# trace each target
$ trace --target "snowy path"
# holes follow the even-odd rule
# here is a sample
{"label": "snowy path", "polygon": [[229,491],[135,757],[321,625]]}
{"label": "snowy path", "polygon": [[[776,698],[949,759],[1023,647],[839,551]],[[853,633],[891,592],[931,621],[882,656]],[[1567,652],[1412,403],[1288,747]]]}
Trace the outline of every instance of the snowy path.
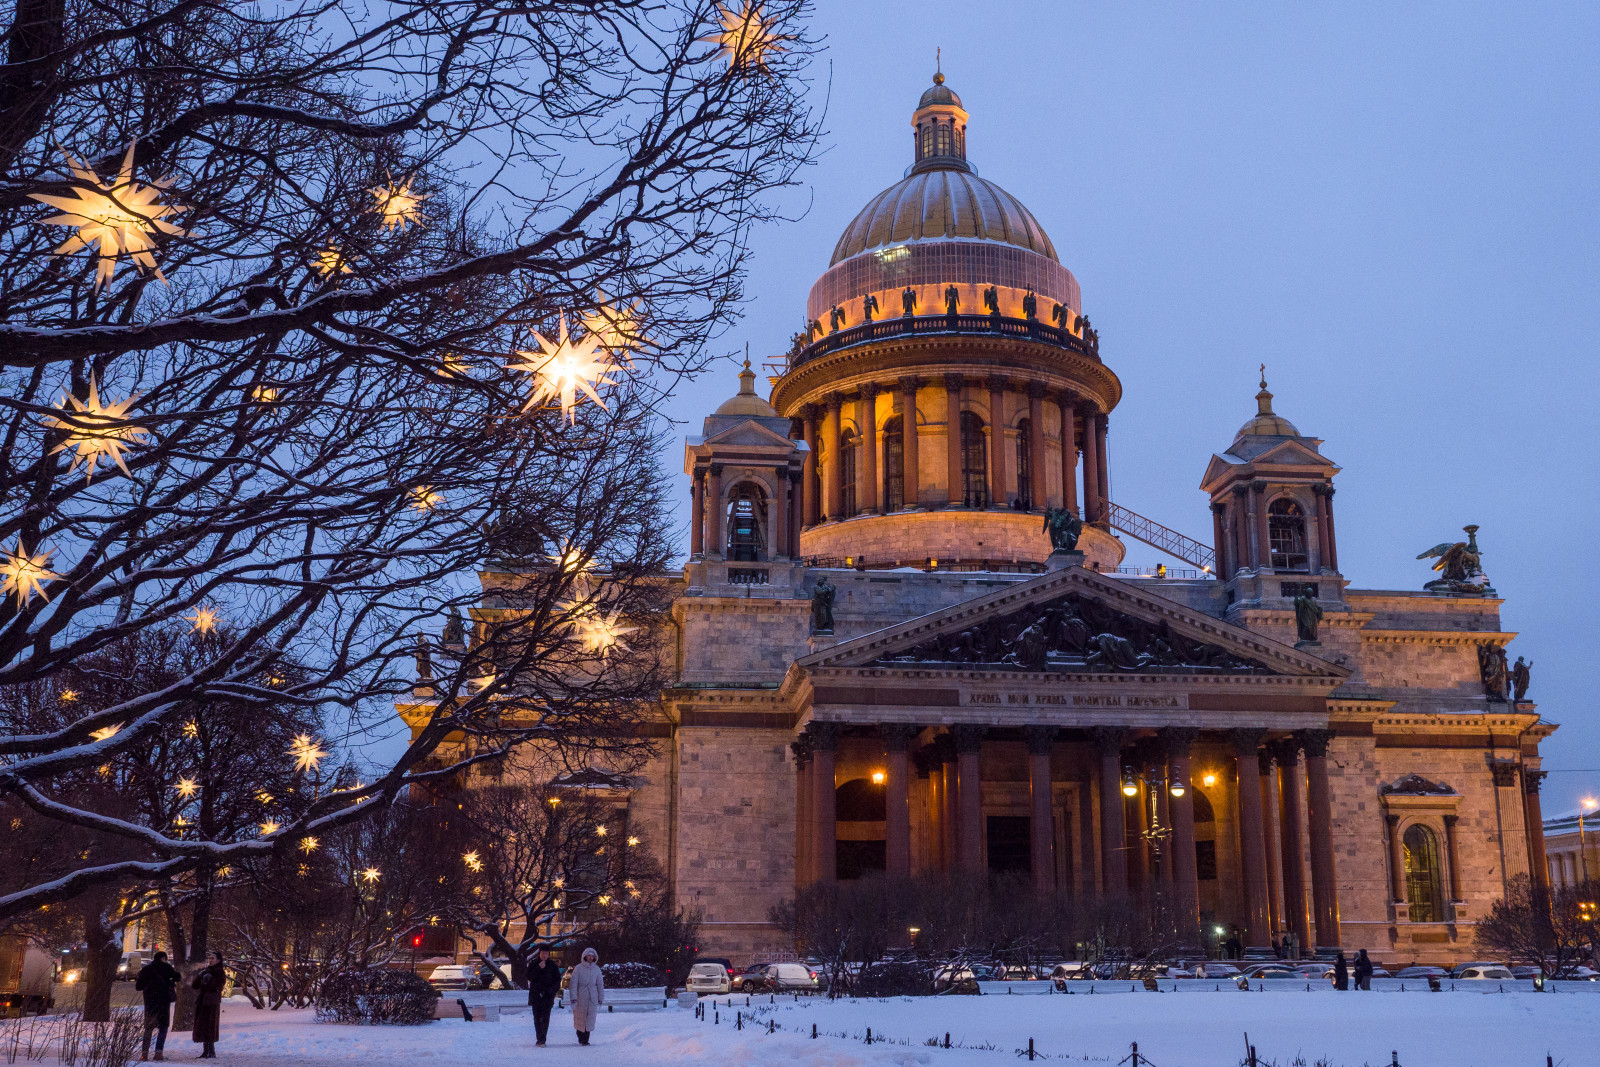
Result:
{"label": "snowy path", "polygon": [[[550,1046],[535,1049],[531,1018],[526,1012],[493,1024],[444,1020],[419,1028],[366,1028],[316,1024],[308,1011],[261,1012],[240,1001],[225,1005],[221,1059],[243,1067],[283,1065],[538,1063],[553,1067],[745,1062],[845,1067],[913,1064],[931,1067],[999,1067],[1016,1062],[1030,1035],[1049,1062],[1118,1064],[1135,1041],[1156,1067],[1231,1067],[1242,1060],[1246,1030],[1264,1060],[1286,1067],[1301,1055],[1308,1067],[1324,1058],[1335,1067],[1387,1067],[1395,1050],[1403,1067],[1542,1067],[1547,1053],[1565,1067],[1600,1065],[1600,996],[1556,993],[1341,993],[1320,989],[1313,992],[1121,993],[837,1002],[806,1000],[762,1008],[742,1032],[734,1029],[732,1011],[749,1012],[738,997],[734,1008],[718,1007],[719,1025],[681,1009],[601,1016],[592,1048],[577,1048],[569,1013],[558,1011],[552,1019]],[[959,1048],[929,1048],[924,1040],[947,1033]],[[195,1051],[187,1041],[173,1041],[174,1059],[189,1060]],[[863,1039],[868,1028],[889,1041],[868,1046]],[[809,1038],[813,1023],[824,1036]],[[768,1035],[769,1019],[780,1028]]]}

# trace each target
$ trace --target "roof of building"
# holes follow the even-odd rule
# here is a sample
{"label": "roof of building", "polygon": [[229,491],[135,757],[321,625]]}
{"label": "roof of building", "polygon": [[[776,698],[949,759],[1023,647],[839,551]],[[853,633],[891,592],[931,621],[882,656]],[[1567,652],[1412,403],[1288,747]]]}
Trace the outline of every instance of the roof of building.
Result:
{"label": "roof of building", "polygon": [[754,418],[775,418],[779,417],[775,409],[755,392],[755,373],[751,370],[750,361],[746,359],[739,377],[740,381],[740,388],[739,392],[721,404],[714,412],[713,416],[744,416]]}
{"label": "roof of building", "polygon": [[1260,390],[1256,395],[1258,406],[1258,413],[1239,428],[1235,438],[1236,443],[1240,438],[1250,436],[1301,437],[1298,429],[1288,420],[1276,414],[1272,408],[1273,395],[1267,388],[1264,372],[1260,384]]}

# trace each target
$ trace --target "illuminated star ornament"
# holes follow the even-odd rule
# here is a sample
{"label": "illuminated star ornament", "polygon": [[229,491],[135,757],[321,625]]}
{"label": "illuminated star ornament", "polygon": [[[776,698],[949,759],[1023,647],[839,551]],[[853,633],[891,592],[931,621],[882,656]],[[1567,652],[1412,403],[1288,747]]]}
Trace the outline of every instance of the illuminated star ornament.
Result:
{"label": "illuminated star ornament", "polygon": [[561,575],[569,573],[580,575],[593,568],[592,560],[570,542],[565,542],[560,553],[546,556]]}
{"label": "illuminated star ornament", "polygon": [[445,498],[431,486],[423,485],[413,488],[410,492],[412,509],[425,512],[434,510]]}
{"label": "illuminated star ornament", "polygon": [[165,281],[152,253],[157,246],[156,234],[181,235],[182,229],[164,219],[183,210],[179,205],[159,203],[159,199],[170,186],[170,179],[160,179],[146,186],[132,181],[135,143],[130,143],[116,181],[107,185],[89,166],[62,150],[76,183],[72,190],[73,196],[30,194],[30,198],[62,210],[62,214],[43,220],[44,224],[74,226],[79,231],[55,250],[57,254],[70,254],[97,246],[98,262],[95,285],[97,289],[112,278],[118,258],[128,254],[138,268],[150,270],[156,278]]}
{"label": "illuminated star ornament", "polygon": [[512,369],[528,371],[536,377],[535,387],[522,411],[533,409],[550,400],[558,401],[564,418],[570,423],[576,423],[575,409],[580,392],[590,398],[604,410],[609,410],[596,390],[598,386],[614,384],[608,376],[614,368],[607,355],[597,353],[602,344],[597,336],[590,334],[576,342],[568,336],[564,313],[560,319],[558,342],[553,344],[537,332],[532,333],[540,348],[539,352],[517,350],[514,355],[525,358],[524,362],[512,364]]}
{"label": "illuminated star ornament", "polygon": [[116,735],[121,730],[121,724],[116,724],[111,726],[102,728],[91,732],[91,738],[96,741],[104,741]]}
{"label": "illuminated star ornament", "polygon": [[381,873],[376,867],[369,867],[361,872],[361,877],[364,882],[370,885],[378,882],[381,877]]}
{"label": "illuminated star ornament", "polygon": [[289,748],[289,753],[295,760],[296,769],[303,771],[313,771],[327,754],[317,741],[309,735],[301,734],[294,739]]}
{"label": "illuminated star ornament", "polygon": [[319,847],[319,842],[317,838],[312,836],[308,836],[301,839],[298,846],[300,850],[308,855]]}
{"label": "illuminated star ornament", "polygon": [[377,200],[374,210],[378,212],[387,231],[398,229],[403,232],[409,224],[422,225],[420,214],[421,203],[432,194],[418,194],[411,191],[412,179],[408,178],[396,184],[392,178],[386,184],[373,187],[367,191]]}
{"label": "illuminated star ornament", "polygon": [[787,50],[781,42],[788,39],[775,32],[777,20],[768,18],[760,5],[747,0],[737,13],[721,3],[717,5],[720,24],[718,30],[704,39],[719,44],[718,55],[728,57],[731,69],[765,71],[767,55]]}
{"label": "illuminated star ornament", "polygon": [[613,650],[627,650],[627,645],[620,640],[623,635],[634,632],[640,628],[619,625],[619,612],[614,610],[608,615],[602,615],[598,612],[582,617],[573,624],[575,635],[586,651],[602,656]]}
{"label": "illuminated star ornament", "polygon": [[27,605],[36,592],[48,602],[49,598],[44,589],[44,582],[61,577],[56,573],[46,568],[46,564],[53,550],[31,555],[19,537],[15,550],[0,557],[0,598],[15,593],[20,608]]}
{"label": "illuminated star ornament", "polygon": [[280,827],[278,823],[269,820],[260,824],[260,832],[262,836],[269,836],[277,832]]}
{"label": "illuminated star ornament", "polygon": [[181,798],[187,799],[192,797],[199,792],[199,787],[197,782],[189,778],[180,778],[174,787]]}
{"label": "illuminated star ornament", "polygon": [[215,632],[219,616],[215,608],[208,606],[197,606],[192,615],[184,616],[185,620],[191,622],[192,631],[203,635]]}
{"label": "illuminated star ornament", "polygon": [[325,279],[335,275],[353,273],[352,268],[347,261],[343,252],[330,242],[325,247],[314,254],[312,268],[319,276]]}
{"label": "illuminated star ornament", "polygon": [[109,459],[125,474],[131,475],[123,459],[123,451],[133,441],[147,435],[145,428],[129,423],[126,419],[127,410],[137,398],[137,394],[106,404],[99,398],[96,380],[90,376],[88,401],[69,395],[58,401],[57,408],[70,403],[72,411],[63,411],[65,417],[47,417],[47,425],[67,431],[66,439],[52,450],[52,454],[76,447],[76,451],[69,474],[81,463],[85,465],[86,481],[90,481],[101,459]]}
{"label": "illuminated star ornament", "polygon": [[596,338],[601,346],[616,355],[621,356],[629,350],[641,346],[644,341],[636,314],[636,304],[622,308],[610,303],[603,292],[597,292],[597,308],[582,317],[582,326],[587,334]]}
{"label": "illuminated star ornament", "polygon": [[463,855],[463,860],[466,866],[471,870],[475,872],[482,871],[484,864],[476,851],[471,851]]}

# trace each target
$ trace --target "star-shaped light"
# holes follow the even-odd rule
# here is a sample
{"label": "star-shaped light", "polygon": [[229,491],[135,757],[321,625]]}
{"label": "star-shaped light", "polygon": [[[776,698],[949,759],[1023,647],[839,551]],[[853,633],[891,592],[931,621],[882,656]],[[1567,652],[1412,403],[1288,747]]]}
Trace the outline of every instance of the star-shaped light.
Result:
{"label": "star-shaped light", "polygon": [[599,836],[605,836],[607,833],[607,828],[603,825],[601,825],[596,827],[595,833]]}
{"label": "star-shaped light", "polygon": [[0,557],[0,599],[14,592],[20,607],[27,605],[36,592],[48,602],[49,598],[44,589],[44,582],[61,576],[45,567],[54,550],[48,550],[37,554],[29,553],[19,536],[16,549]]}
{"label": "star-shaped light", "polygon": [[369,867],[361,872],[361,877],[364,882],[369,885],[374,884],[381,878],[381,873],[376,867]]}
{"label": "star-shaped light", "polygon": [[592,558],[570,542],[564,542],[559,554],[546,555],[560,575],[572,574],[581,575],[592,569],[594,565]]}
{"label": "star-shaped light", "polygon": [[288,751],[295,761],[296,770],[314,771],[322,759],[326,757],[326,752],[314,738],[305,733],[297,736],[291,744]]}
{"label": "star-shaped light", "polygon": [[564,877],[557,876],[559,877],[554,878],[552,883],[554,888],[560,889],[564,887]]}
{"label": "star-shaped light", "polygon": [[90,737],[97,742],[106,740],[116,735],[122,727],[121,723],[102,728],[91,732]]}
{"label": "star-shaped light", "polygon": [[259,827],[261,836],[269,836],[275,833],[280,829],[280,825],[274,821],[269,820],[259,824]]}
{"label": "star-shaped light", "polygon": [[321,277],[325,279],[335,275],[353,273],[343,251],[330,242],[314,254],[312,262],[312,270]]}
{"label": "star-shaped light", "polygon": [[261,403],[268,404],[276,402],[280,395],[280,390],[274,387],[266,386],[256,386],[252,391],[251,398]]}
{"label": "star-shaped light", "polygon": [[190,778],[180,778],[174,787],[180,797],[186,799],[191,798],[199,792],[199,786],[197,782]]}
{"label": "star-shaped light", "polygon": [[313,836],[307,836],[302,838],[297,846],[299,850],[308,855],[319,847],[319,842],[317,838]]}
{"label": "star-shaped light", "polygon": [[193,738],[198,736],[199,730],[197,722],[190,720],[184,724],[182,731],[185,737]]}
{"label": "star-shaped light", "polygon": [[614,383],[608,376],[614,369],[607,355],[599,351],[601,346],[599,338],[592,334],[575,341],[569,337],[563,313],[560,318],[558,340],[554,345],[535,330],[533,335],[541,351],[516,350],[514,355],[525,358],[524,362],[512,364],[512,369],[525,370],[536,377],[535,387],[524,407],[524,413],[550,400],[558,401],[564,418],[570,423],[576,423],[575,409],[580,392],[590,398],[604,410],[609,410],[597,391],[597,387]]}
{"label": "star-shaped light", "polygon": [[412,509],[425,512],[431,511],[444,501],[443,495],[435,490],[432,486],[422,485],[410,490],[411,505]]}
{"label": "star-shaped light", "polygon": [[717,5],[720,25],[717,31],[704,39],[720,45],[718,55],[727,57],[732,68],[736,70],[765,70],[767,54],[786,50],[782,42],[788,39],[776,33],[775,28],[777,20],[768,18],[759,4],[747,0],[737,13],[721,3]]}
{"label": "star-shaped light", "polygon": [[95,285],[97,289],[112,278],[118,258],[128,254],[138,268],[151,270],[156,278],[165,281],[152,253],[157,246],[155,234],[181,235],[182,229],[164,219],[182,211],[182,206],[157,202],[171,184],[170,179],[159,179],[146,186],[132,181],[135,143],[131,141],[115,182],[107,184],[88,165],[62,150],[76,183],[70,197],[30,193],[30,198],[61,210],[62,214],[43,220],[45,224],[75,226],[78,232],[55,250],[57,254],[69,254],[97,246],[98,262]]}
{"label": "star-shaped light", "polygon": [[640,840],[637,836],[629,836],[627,839],[627,844],[631,847],[639,846]]}
{"label": "star-shaped light", "polygon": [[123,459],[123,451],[133,441],[147,435],[145,428],[129,423],[126,418],[127,410],[137,398],[136,393],[118,401],[103,403],[99,397],[95,378],[91,375],[89,382],[89,396],[86,402],[67,394],[56,404],[59,409],[70,402],[72,410],[64,413],[68,417],[46,417],[45,424],[67,431],[66,439],[52,450],[51,455],[73,447],[77,449],[68,474],[83,462],[86,472],[86,481],[90,481],[102,457],[110,460],[126,474],[130,473]]}
{"label": "star-shaped light", "polygon": [[275,798],[271,793],[265,790],[260,790],[254,795],[258,802],[264,805],[271,804]]}
{"label": "star-shaped light", "polygon": [[196,632],[202,635],[215,632],[219,615],[218,611],[214,608],[209,606],[196,606],[193,614],[184,617],[186,621],[190,621],[192,632]]}
{"label": "star-shaped light", "polygon": [[463,861],[468,868],[473,871],[481,871],[484,865],[477,851],[469,851],[463,855]]}
{"label": "star-shaped light", "polygon": [[59,695],[59,699],[63,702],[68,703],[74,702],[79,698],[79,694],[73,689],[68,688],[62,690]]}
{"label": "star-shaped light", "polygon": [[587,335],[595,337],[603,348],[619,356],[632,349],[643,346],[644,341],[637,315],[637,303],[622,307],[609,301],[603,292],[597,291],[597,307],[582,317],[582,325]]}
{"label": "star-shaped light", "polygon": [[615,649],[626,650],[627,646],[621,639],[623,635],[634,632],[640,628],[633,626],[623,626],[619,624],[619,612],[614,610],[608,615],[602,615],[597,611],[578,619],[573,625],[574,634],[586,652],[602,656]]}
{"label": "star-shaped light", "polygon": [[377,200],[374,209],[382,218],[385,230],[390,231],[397,229],[404,231],[408,224],[422,225],[420,210],[422,202],[432,194],[418,194],[411,191],[413,179],[409,177],[398,183],[391,180],[387,183],[367,190]]}
{"label": "star-shaped light", "polygon": [[608,906],[611,902],[611,896],[607,894],[601,894],[598,899],[598,903],[603,906]]}

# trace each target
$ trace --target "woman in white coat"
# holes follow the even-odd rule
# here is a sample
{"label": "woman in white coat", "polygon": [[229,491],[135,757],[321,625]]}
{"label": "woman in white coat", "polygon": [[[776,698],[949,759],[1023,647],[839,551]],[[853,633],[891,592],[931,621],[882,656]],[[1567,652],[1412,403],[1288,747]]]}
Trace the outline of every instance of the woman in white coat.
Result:
{"label": "woman in white coat", "polygon": [[570,980],[568,994],[571,1001],[575,1028],[580,1045],[587,1045],[595,1025],[600,1006],[604,1004],[603,974],[597,962],[598,956],[594,948],[587,948],[582,951],[581,963],[573,969]]}

